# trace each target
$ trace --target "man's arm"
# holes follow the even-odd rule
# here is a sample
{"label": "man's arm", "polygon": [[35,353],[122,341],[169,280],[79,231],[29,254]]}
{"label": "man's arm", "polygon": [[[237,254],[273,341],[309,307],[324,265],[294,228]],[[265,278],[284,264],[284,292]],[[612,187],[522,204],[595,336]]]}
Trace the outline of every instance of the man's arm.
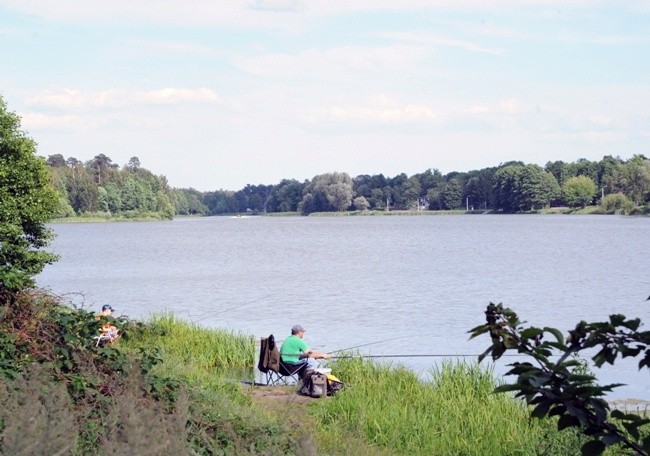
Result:
{"label": "man's arm", "polygon": [[304,354],[303,358],[304,357],[307,357],[315,359],[329,359],[331,358],[331,354],[317,352],[309,350]]}

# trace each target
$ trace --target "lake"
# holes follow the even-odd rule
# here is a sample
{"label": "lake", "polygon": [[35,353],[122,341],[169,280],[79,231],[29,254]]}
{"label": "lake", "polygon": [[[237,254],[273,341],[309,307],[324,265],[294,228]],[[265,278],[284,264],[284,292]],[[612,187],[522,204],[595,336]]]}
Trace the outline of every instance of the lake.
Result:
{"label": "lake", "polygon": [[[642,319],[647,325],[650,320],[650,248],[650,219],[640,217],[571,215],[482,215],[343,217],[223,217],[185,218],[156,223],[87,223],[50,225],[58,235],[50,249],[62,257],[37,277],[37,283],[76,304],[99,310],[103,304],[110,304],[121,314],[144,320],[152,313],[171,312],[183,319],[208,327],[224,328],[259,337],[274,334],[278,340],[287,336],[292,325],[298,323],[306,327],[306,342],[317,351],[330,351],[354,347],[368,355],[404,355],[391,359],[424,374],[446,356],[406,357],[412,355],[452,355],[457,359],[472,360],[490,344],[488,336],[469,341],[467,331],[484,322],[484,310],[489,302],[504,303],[531,325],[557,327],[565,333],[581,320],[601,321],[614,312]],[[650,401],[650,372],[637,372],[635,360],[625,360],[614,367],[594,370],[602,383],[628,383],[607,398],[611,399],[637,398]],[[504,358],[497,363],[496,372],[501,373],[513,358]]]}

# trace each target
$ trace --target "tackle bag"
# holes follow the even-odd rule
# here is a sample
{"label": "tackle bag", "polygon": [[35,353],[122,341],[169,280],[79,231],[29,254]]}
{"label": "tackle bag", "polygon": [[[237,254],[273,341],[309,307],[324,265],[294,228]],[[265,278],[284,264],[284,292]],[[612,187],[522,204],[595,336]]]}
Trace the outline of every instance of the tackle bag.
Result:
{"label": "tackle bag", "polygon": [[316,372],[308,372],[304,377],[302,386],[300,390],[300,394],[310,396],[316,398],[326,396],[328,393],[328,383],[327,376],[324,374]]}
{"label": "tackle bag", "polygon": [[338,378],[330,374],[326,374],[322,372],[314,371],[308,371],[303,379],[303,383],[299,392],[303,395],[314,397],[330,396],[341,390],[344,385]]}
{"label": "tackle bag", "polygon": [[326,375],[327,379],[327,395],[329,396],[334,395],[334,394],[342,389],[344,385],[345,384],[338,379],[338,378],[333,375],[329,374]]}

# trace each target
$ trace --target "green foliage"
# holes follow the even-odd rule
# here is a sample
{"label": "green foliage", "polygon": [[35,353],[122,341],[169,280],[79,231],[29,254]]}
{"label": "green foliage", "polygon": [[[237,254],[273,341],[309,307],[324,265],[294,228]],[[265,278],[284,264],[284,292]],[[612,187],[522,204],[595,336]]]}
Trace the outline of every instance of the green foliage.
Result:
{"label": "green foliage", "polygon": [[570,207],[577,207],[579,206],[584,207],[592,202],[596,191],[596,185],[592,179],[584,175],[580,175],[567,179],[562,186],[563,196]]}
{"label": "green foliage", "polygon": [[621,165],[614,170],[612,172],[608,182],[612,192],[619,192],[624,194],[638,205],[650,200],[650,161],[644,157],[637,155],[624,164]]}
{"label": "green foliage", "polygon": [[[172,219],[176,211],[175,204],[178,199],[167,184],[166,178],[153,175],[150,171],[140,167],[138,157],[132,157],[129,163],[121,171],[108,156],[101,154],[84,165],[74,157],[64,160],[62,156],[49,156],[48,161],[53,178],[53,183],[59,195],[59,208],[56,213],[56,217],[83,216],[98,213],[106,214],[107,218],[139,218],[148,217],[152,214],[151,220]],[[69,213],[71,208],[75,214]]]}
{"label": "green foliage", "polygon": [[650,331],[638,331],[641,324],[639,319],[626,320],[623,315],[612,315],[607,322],[589,323],[582,321],[565,338],[560,331],[554,328],[524,327],[514,311],[492,303],[486,309],[486,324],[476,327],[470,331],[472,338],[488,333],[492,340],[492,345],[479,357],[480,361],[490,354],[495,361],[510,349],[530,357],[535,362],[515,362],[507,374],[517,376],[517,382],[496,388],[495,392],[515,392],[517,397],[523,397],[533,408],[531,415],[538,418],[558,416],[558,430],[578,426],[590,439],[582,447],[583,454],[601,454],[607,446],[619,444],[642,455],[650,454],[650,437],[640,441],[640,428],[649,424],[650,420],[641,416],[614,411],[611,416],[619,420],[624,429],[615,426],[609,418],[609,406],[602,397],[620,384],[599,386],[593,375],[584,371],[584,366],[573,356],[585,350],[597,349],[592,359],[598,368],[605,363],[613,364],[618,356],[624,357],[641,355],[639,368],[650,368]]}
{"label": "green foliage", "polygon": [[[1,308],[0,317],[0,454],[67,454],[80,455],[139,454],[174,455],[197,454],[249,455],[264,454],[290,454],[297,445],[297,432],[283,421],[259,412],[238,384],[226,382],[215,374],[225,366],[194,366],[193,362],[202,358],[184,353],[183,375],[167,375],[165,365],[170,363],[169,353],[174,352],[174,342],[168,346],[156,346],[164,338],[184,337],[188,332],[180,333],[173,323],[152,326],[120,318],[110,320],[122,329],[123,337],[106,348],[95,348],[92,336],[98,332],[100,323],[91,312],[67,307],[54,297],[38,291],[20,294],[13,306]],[[238,344],[230,344],[232,360],[242,353]],[[205,346],[194,344],[195,354],[200,355]],[[250,338],[242,338],[242,343],[252,345]],[[222,343],[218,338],[208,342]],[[247,354],[244,360],[253,363]],[[201,371],[202,375],[187,374]]]}
{"label": "green foliage", "polygon": [[536,165],[529,165],[513,164],[501,168],[495,173],[494,178],[495,191],[494,196],[494,207],[509,212],[514,212],[541,209],[546,206],[561,193],[559,185],[554,176]]}
{"label": "green foliage", "polygon": [[460,184],[457,179],[451,179],[447,184],[442,192],[441,197],[444,209],[456,209],[462,207],[462,190]]}
{"label": "green foliage", "polygon": [[362,196],[358,196],[353,200],[353,204],[356,209],[359,210],[363,211],[364,210],[368,210],[370,206],[370,204],[366,199],[366,198]]}
{"label": "green foliage", "polygon": [[58,207],[58,198],[51,184],[45,161],[36,155],[36,143],[20,130],[20,118],[7,110],[4,100],[0,96],[0,303],[10,298],[13,293],[25,287],[33,285],[32,277],[41,272],[45,265],[54,262],[57,256],[43,250],[49,243],[54,233],[44,225]]}
{"label": "green foliage", "polygon": [[270,212],[294,212],[298,210],[298,205],[302,198],[302,186],[299,181],[293,180],[283,179],[278,185],[274,186],[267,201],[266,202],[265,209]]}
{"label": "green foliage", "polygon": [[304,195],[299,205],[298,209],[304,214],[308,214],[313,212],[342,211],[346,209],[351,205],[353,193],[352,184],[352,180],[347,173],[334,172],[316,176],[307,184],[303,190]]}
{"label": "green foliage", "polygon": [[602,200],[600,205],[603,211],[607,213],[611,213],[620,212],[627,214],[631,213],[634,209],[634,203],[622,193],[614,193],[605,196]]}

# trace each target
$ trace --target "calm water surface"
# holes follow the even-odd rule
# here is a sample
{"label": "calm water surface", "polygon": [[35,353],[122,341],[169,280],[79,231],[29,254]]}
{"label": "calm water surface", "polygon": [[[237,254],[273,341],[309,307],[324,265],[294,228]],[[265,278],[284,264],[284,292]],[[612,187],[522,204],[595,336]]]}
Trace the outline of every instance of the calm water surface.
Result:
{"label": "calm water surface", "polygon": [[[226,328],[259,337],[274,333],[279,340],[285,337],[294,323],[307,327],[306,340],[316,350],[329,351],[362,345],[359,350],[367,355],[412,354],[477,355],[489,345],[489,338],[468,341],[467,330],[484,322],[484,309],[489,302],[503,302],[530,324],[570,329],[580,320],[596,321],[618,312],[650,323],[650,248],[650,218],[606,216],[462,215],[456,216],[330,217],[263,217],[178,219],[170,222],[150,223],[59,224],[51,225],[58,235],[51,248],[62,257],[37,277],[38,284],[59,294],[78,293],[68,299],[95,309],[106,303],[132,318],[146,318],[153,312],[170,311],[182,318],[210,327]],[[614,368],[595,370],[602,382],[630,384],[609,397],[650,399],[650,373],[638,372],[632,360]],[[392,360],[424,373],[444,358],[399,358]],[[495,369],[500,373],[511,359],[504,358]]]}

